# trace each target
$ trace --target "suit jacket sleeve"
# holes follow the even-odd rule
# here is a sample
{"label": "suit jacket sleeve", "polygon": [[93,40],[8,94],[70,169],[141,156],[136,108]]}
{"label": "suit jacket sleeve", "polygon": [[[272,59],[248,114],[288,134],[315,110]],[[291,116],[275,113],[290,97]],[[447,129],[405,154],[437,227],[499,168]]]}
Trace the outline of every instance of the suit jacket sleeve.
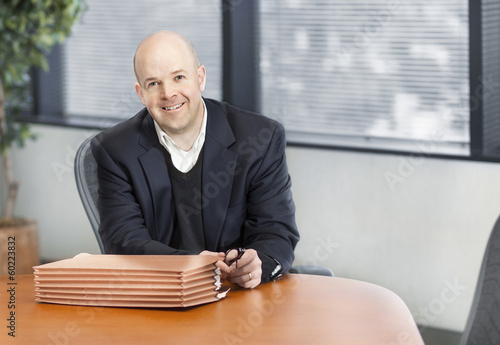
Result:
{"label": "suit jacket sleeve", "polygon": [[[147,254],[151,255],[168,254],[190,254],[185,251],[175,249],[159,241],[153,239],[145,224],[144,216],[133,190],[131,176],[126,169],[121,168],[121,164],[112,159],[107,149],[114,152],[118,148],[114,147],[106,148],[98,136],[92,140],[91,148],[98,165],[99,191],[99,200],[98,204],[101,220],[99,231],[107,254]],[[114,143],[120,144],[120,139],[115,137]]]}
{"label": "suit jacket sleeve", "polygon": [[[285,154],[286,141],[284,128],[280,123],[276,124],[271,138],[261,159],[255,169],[255,173],[251,178],[247,199],[247,216],[244,228],[244,240],[246,248],[253,248],[258,252],[279,261],[283,269],[286,273],[291,266],[294,259],[294,249],[299,239],[299,235],[295,221],[295,207],[292,196],[291,187],[291,179],[288,172]],[[269,272],[263,272],[263,281],[265,281]]]}

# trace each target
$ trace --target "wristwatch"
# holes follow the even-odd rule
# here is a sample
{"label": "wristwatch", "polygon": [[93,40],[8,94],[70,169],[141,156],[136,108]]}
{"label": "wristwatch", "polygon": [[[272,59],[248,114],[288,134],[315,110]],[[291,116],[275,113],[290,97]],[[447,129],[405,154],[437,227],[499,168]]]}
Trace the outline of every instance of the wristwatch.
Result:
{"label": "wristwatch", "polygon": [[279,261],[273,258],[276,263],[276,265],[275,269],[271,272],[270,276],[270,280],[273,280],[279,277],[281,274],[282,267]]}

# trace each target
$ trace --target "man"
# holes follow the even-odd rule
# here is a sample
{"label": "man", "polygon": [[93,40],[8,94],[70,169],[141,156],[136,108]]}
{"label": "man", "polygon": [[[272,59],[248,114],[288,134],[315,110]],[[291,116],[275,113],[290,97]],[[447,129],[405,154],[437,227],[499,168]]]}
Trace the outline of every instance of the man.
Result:
{"label": "man", "polygon": [[[136,51],[134,64],[137,80],[135,88],[145,108],[130,119],[97,135],[92,142],[92,152],[98,164],[99,189],[100,233],[106,253],[129,254],[188,254],[217,255],[221,260],[216,264],[221,268],[224,278],[245,288],[253,288],[290,269],[294,256],[293,251],[299,238],[294,217],[295,209],[290,188],[291,184],[284,153],[286,143],[282,125],[265,117],[242,110],[225,103],[202,98],[206,77],[205,67],[199,63],[194,47],[184,36],[174,32],[160,31],[149,36],[141,42]],[[230,263],[238,254],[237,248],[246,248],[243,254],[236,262]]]}

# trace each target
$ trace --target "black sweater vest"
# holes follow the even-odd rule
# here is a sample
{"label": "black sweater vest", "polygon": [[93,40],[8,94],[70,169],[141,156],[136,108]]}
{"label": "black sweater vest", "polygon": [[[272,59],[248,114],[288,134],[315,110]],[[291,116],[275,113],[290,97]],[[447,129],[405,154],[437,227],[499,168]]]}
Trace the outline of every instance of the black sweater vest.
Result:
{"label": "black sweater vest", "polygon": [[181,172],[173,165],[170,154],[166,154],[166,161],[170,177],[173,193],[173,198],[175,205],[176,215],[174,225],[174,233],[171,241],[170,246],[177,249],[182,253],[187,254],[198,254],[205,249],[205,240],[203,226],[201,199],[197,196],[201,195],[202,185],[202,169],[203,153],[204,149],[202,149],[195,165],[191,170],[185,173]]}

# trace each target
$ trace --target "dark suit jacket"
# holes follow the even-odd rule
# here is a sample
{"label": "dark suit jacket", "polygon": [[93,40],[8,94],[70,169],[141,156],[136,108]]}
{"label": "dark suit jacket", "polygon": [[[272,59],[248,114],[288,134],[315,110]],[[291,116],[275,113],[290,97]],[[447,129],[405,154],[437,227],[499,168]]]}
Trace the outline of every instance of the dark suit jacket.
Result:
{"label": "dark suit jacket", "polygon": [[[286,144],[283,126],[276,121],[213,100],[205,99],[208,115],[202,167],[202,189],[199,193],[207,251],[222,251],[237,247],[252,248],[279,261],[286,272],[294,259],[293,251],[299,238],[295,222],[295,208],[290,188],[291,184],[284,153]],[[98,164],[99,188],[99,206],[101,222],[99,231],[107,253],[130,254],[177,254],[176,248],[170,247],[176,214],[171,185],[165,159],[166,151],[159,142],[152,119],[146,108],[132,118],[97,135],[92,142],[92,152]]]}

